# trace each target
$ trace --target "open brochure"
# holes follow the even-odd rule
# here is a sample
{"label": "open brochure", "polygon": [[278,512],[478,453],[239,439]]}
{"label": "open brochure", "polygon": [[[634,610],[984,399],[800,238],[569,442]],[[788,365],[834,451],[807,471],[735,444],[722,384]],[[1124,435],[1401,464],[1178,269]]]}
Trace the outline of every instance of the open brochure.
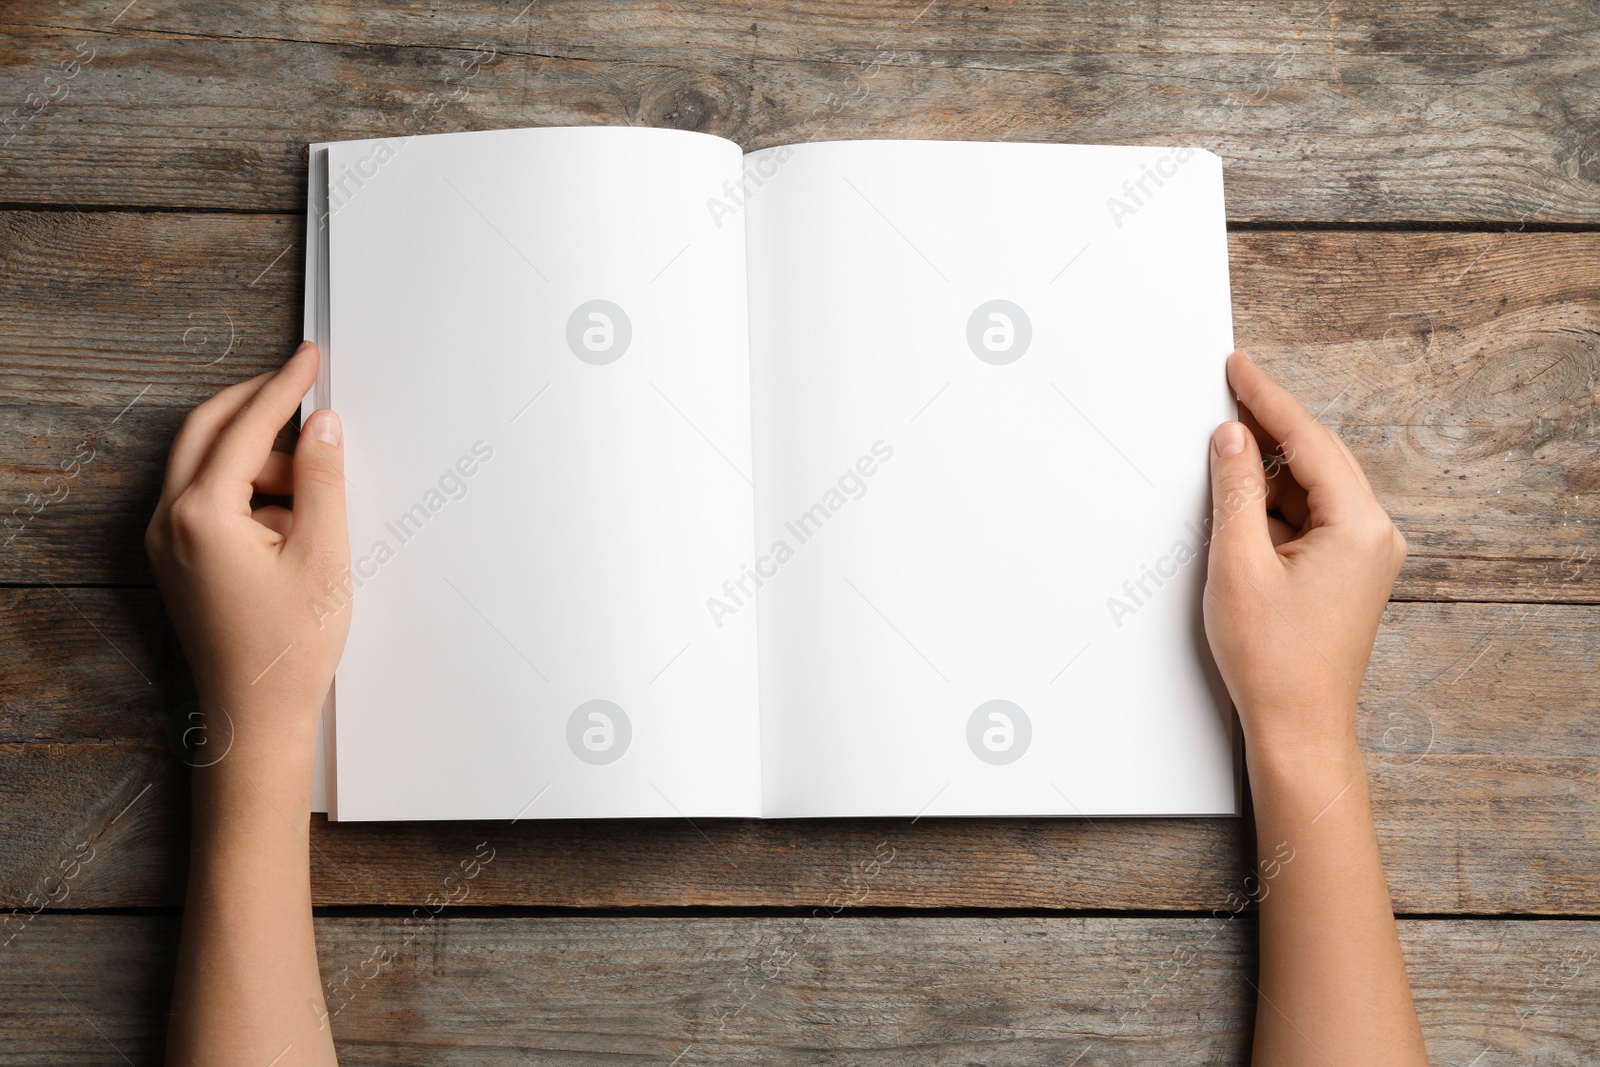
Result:
{"label": "open brochure", "polygon": [[344,423],[352,564],[349,583],[306,605],[319,618],[354,611],[325,730],[326,807],[339,820],[691,817],[1202,815],[1239,813],[1235,720],[1202,633],[1210,431],[1236,413],[1222,369],[1232,341],[1221,161],[1203,149],[850,140],[743,151],[720,137],[662,129],[550,127],[312,145],[307,238],[306,328],[327,358],[305,410],[334,406]]}

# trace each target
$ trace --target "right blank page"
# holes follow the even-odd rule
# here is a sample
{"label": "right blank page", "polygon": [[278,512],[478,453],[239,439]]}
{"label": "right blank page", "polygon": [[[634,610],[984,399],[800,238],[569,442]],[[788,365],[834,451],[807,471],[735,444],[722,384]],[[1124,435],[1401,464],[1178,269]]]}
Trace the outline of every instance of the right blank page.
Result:
{"label": "right blank page", "polygon": [[1208,435],[1236,412],[1223,376],[1232,338],[1221,160],[1204,150],[885,141],[824,143],[768,150],[746,157],[760,668],[764,812],[768,817],[1237,814],[1239,806],[1233,714],[1206,647],[1201,615],[1209,502]]}

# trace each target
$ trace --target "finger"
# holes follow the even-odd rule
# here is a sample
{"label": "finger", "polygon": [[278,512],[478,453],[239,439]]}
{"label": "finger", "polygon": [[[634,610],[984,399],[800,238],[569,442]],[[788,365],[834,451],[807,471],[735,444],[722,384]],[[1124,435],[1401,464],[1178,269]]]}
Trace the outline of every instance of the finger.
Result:
{"label": "finger", "polygon": [[291,531],[293,513],[290,509],[277,505],[268,505],[255,509],[252,513],[252,517],[259,523],[275,533],[282,539],[286,539]]}
{"label": "finger", "polygon": [[185,419],[171,448],[162,493],[164,501],[174,498],[191,483],[219,434],[245,404],[271,376],[272,371],[224,389],[191,411]]}
{"label": "finger", "polygon": [[1322,512],[1331,521],[1352,515],[1372,497],[1353,469],[1333,432],[1315,420],[1301,403],[1240,351],[1230,356],[1227,367],[1229,379],[1242,405],[1248,408],[1265,431],[1278,442],[1296,481],[1307,491],[1311,512]]}
{"label": "finger", "polygon": [[[1363,469],[1354,454],[1340,435],[1328,427],[1330,436],[1346,459],[1350,467],[1362,484],[1370,491],[1371,487]],[[1282,455],[1281,447],[1274,442],[1272,446],[1267,445],[1258,423],[1253,422],[1253,416],[1247,419],[1241,412],[1241,421],[1245,421],[1257,435],[1258,440],[1262,443],[1264,454],[1270,455],[1275,451]],[[1311,417],[1321,425],[1328,426],[1321,418],[1326,409]]]}
{"label": "finger", "polygon": [[1241,422],[1222,423],[1213,435],[1211,451],[1212,505],[1213,509],[1210,554],[1211,566],[1221,573],[1223,569],[1219,564],[1242,565],[1255,572],[1275,558],[1265,506],[1266,487],[1259,449],[1252,435]]}
{"label": "finger", "polygon": [[195,478],[195,485],[246,489],[265,462],[279,431],[289,420],[315,379],[319,357],[314,345],[305,341],[290,359],[255,392],[221,432]]}
{"label": "finger", "polygon": [[344,454],[341,422],[333,411],[324,409],[314,412],[303,429],[294,455],[294,522],[288,545],[292,550],[329,556],[343,564],[348,560],[349,551],[345,509]]}
{"label": "finger", "polygon": [[1277,440],[1261,426],[1260,422],[1249,408],[1241,404],[1239,408],[1238,420],[1242,422],[1255,438],[1263,456],[1281,455],[1281,446]]}
{"label": "finger", "polygon": [[1288,508],[1299,513],[1299,518],[1290,518],[1290,521],[1303,524],[1305,516],[1305,491],[1294,479],[1280,445],[1264,430],[1248,407],[1240,405],[1238,417],[1255,438],[1264,458],[1263,463],[1267,481],[1267,493],[1266,506],[1268,510]]}
{"label": "finger", "polygon": [[293,456],[289,453],[274,451],[270,452],[260,471],[253,480],[253,488],[256,493],[271,496],[291,496],[293,492]]}

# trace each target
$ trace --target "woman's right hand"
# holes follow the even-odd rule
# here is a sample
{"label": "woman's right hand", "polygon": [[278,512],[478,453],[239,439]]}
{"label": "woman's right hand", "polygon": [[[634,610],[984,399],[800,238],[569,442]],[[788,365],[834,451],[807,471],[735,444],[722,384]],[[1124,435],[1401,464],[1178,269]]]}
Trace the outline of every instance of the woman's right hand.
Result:
{"label": "woman's right hand", "polygon": [[1378,501],[1354,456],[1338,437],[1242,352],[1234,352],[1227,364],[1228,379],[1239,400],[1243,422],[1226,422],[1214,433],[1211,454],[1213,514],[1203,618],[1213,654],[1238,711],[1252,757],[1266,755],[1294,761],[1354,751],[1354,704],[1386,602],[1406,554],[1406,543]]}

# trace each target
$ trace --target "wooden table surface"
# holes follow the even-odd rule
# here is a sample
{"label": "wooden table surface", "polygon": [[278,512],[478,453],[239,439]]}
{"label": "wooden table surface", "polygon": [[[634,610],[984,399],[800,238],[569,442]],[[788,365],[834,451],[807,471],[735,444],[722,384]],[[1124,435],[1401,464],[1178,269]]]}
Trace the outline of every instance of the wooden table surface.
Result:
{"label": "wooden table surface", "polygon": [[[307,141],[527,125],[638,124],[706,130],[753,148],[818,138],[899,137],[1205,145],[1225,158],[1237,336],[1350,443],[1412,547],[1363,687],[1359,722],[1394,903],[1433,1062],[1487,1067],[1600,1061],[1600,185],[1600,11],[1591,0],[1229,3],[815,0],[743,6],[696,0],[482,0],[449,4],[67,0],[0,5],[0,501],[10,513],[0,568],[0,906],[0,1064],[158,1063],[171,980],[187,842],[187,772],[166,743],[186,682],[140,547],[168,443],[185,411],[222,386],[278,364],[299,338]],[[327,825],[311,826],[319,944],[344,1063],[1093,1064],[1245,1063],[1252,1020],[1256,928],[1249,912],[1222,921],[1254,857],[1243,820],[1038,820]],[[468,899],[419,924],[401,920],[439,897],[460,860],[491,850]],[[93,452],[66,483],[45,478]]]}

